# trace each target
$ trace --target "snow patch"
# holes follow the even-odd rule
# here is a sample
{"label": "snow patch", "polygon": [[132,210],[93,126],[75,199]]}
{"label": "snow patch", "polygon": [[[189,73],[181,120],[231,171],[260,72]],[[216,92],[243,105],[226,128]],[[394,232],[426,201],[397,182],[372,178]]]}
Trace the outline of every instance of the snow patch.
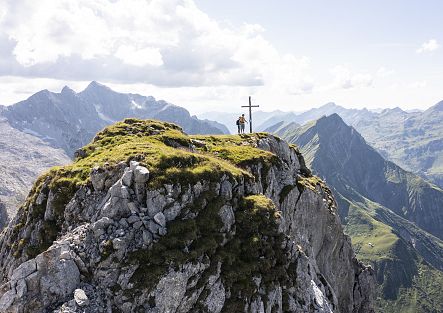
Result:
{"label": "snow patch", "polygon": [[134,109],[143,109],[143,106],[142,105],[137,103],[133,100],[131,102],[131,108]]}
{"label": "snow patch", "polygon": [[99,117],[103,120],[111,124],[116,122],[116,121],[112,119],[108,116],[103,113],[101,109],[101,106],[97,104],[94,104],[95,109],[97,112]]}

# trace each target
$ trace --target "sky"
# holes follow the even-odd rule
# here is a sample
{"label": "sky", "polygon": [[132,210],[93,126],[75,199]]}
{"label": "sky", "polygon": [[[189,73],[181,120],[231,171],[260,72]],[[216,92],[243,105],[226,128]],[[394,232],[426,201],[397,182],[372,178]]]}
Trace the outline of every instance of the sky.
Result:
{"label": "sky", "polygon": [[65,84],[79,92],[93,79],[119,91],[150,95],[185,107],[194,114],[209,111],[237,111],[241,105],[247,104],[248,96],[265,111],[276,110],[301,111],[331,102],[350,108],[366,108],[373,109],[399,107],[406,109],[426,109],[443,99],[443,18],[443,1],[439,0],[273,0],[223,0],[75,0],[0,0],[0,104],[9,105],[24,99],[44,88],[58,93]]}

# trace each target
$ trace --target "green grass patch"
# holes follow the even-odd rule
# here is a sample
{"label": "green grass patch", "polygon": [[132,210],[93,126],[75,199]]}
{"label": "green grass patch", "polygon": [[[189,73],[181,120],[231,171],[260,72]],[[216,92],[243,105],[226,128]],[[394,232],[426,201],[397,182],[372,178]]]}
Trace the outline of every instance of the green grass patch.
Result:
{"label": "green grass patch", "polygon": [[400,288],[399,294],[396,300],[389,301],[385,300],[380,297],[377,300],[378,312],[394,313],[400,312],[409,313],[414,313],[443,312],[443,293],[442,289],[443,283],[443,273],[426,264],[421,263],[419,266],[418,274],[414,277],[411,288]]}
{"label": "green grass patch", "polygon": [[345,231],[351,238],[354,249],[359,260],[367,262],[373,262],[385,259],[390,259],[393,257],[392,253],[392,249],[399,239],[393,232],[391,227],[376,220],[365,210],[353,204],[351,204],[348,217],[348,221],[345,227]]}

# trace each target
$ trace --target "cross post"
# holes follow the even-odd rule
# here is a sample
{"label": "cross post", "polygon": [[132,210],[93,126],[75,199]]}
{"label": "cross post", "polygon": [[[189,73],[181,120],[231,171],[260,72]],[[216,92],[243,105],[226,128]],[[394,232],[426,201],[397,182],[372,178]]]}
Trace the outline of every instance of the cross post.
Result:
{"label": "cross post", "polygon": [[249,121],[250,129],[250,133],[252,133],[252,108],[255,107],[259,107],[259,105],[252,105],[251,100],[251,96],[249,96],[249,105],[247,106],[242,106],[240,107],[245,107],[249,108]]}

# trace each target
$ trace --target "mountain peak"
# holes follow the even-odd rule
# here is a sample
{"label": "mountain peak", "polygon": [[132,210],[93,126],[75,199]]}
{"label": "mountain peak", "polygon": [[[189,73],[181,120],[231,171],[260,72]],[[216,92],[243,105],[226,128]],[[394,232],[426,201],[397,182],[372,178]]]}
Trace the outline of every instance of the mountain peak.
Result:
{"label": "mountain peak", "polygon": [[61,94],[75,94],[75,91],[69,87],[68,86],[64,86],[62,90],[61,89]]}
{"label": "mountain peak", "polygon": [[329,102],[320,107],[323,108],[335,108],[339,106],[334,102]]}
{"label": "mountain peak", "polygon": [[30,96],[28,99],[43,98],[41,97],[45,98],[49,97],[51,93],[48,89],[45,89],[41,90]]}
{"label": "mountain peak", "polygon": [[332,115],[325,115],[321,117],[321,118],[317,120],[317,125],[327,125],[336,126],[342,124],[347,126],[347,125],[339,115],[340,114],[335,113],[330,114]]}
{"label": "mountain peak", "polygon": [[406,111],[404,111],[399,107],[398,106],[392,109],[393,112],[403,113]]}
{"label": "mountain peak", "polygon": [[399,107],[395,107],[391,109],[391,108],[384,109],[379,113],[384,114],[398,113],[402,114],[407,113]]}
{"label": "mountain peak", "polygon": [[318,135],[320,140],[324,142],[329,142],[334,139],[334,145],[344,147],[348,147],[350,141],[355,139],[354,144],[358,142],[366,145],[364,138],[351,126],[345,123],[341,116],[335,113],[328,116],[324,116],[316,121],[314,126]]}
{"label": "mountain peak", "polygon": [[111,90],[110,88],[102,84],[97,82],[98,81],[91,81],[91,83],[89,83],[85,90],[95,90],[99,89],[103,90],[103,89],[107,90]]}

